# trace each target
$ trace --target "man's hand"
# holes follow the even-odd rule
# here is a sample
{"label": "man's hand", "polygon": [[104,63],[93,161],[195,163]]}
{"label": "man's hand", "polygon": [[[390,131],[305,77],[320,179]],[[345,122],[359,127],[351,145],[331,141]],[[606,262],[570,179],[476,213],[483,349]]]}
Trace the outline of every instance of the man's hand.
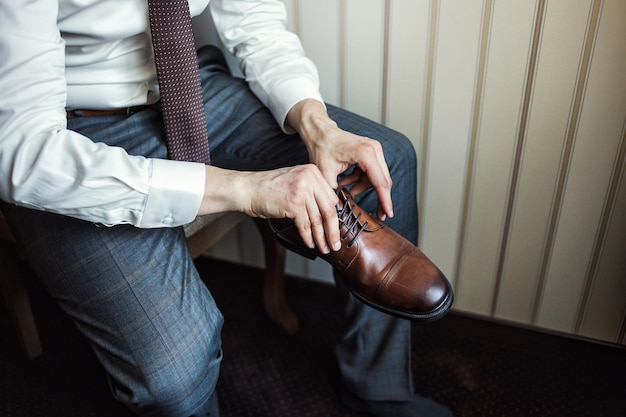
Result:
{"label": "man's hand", "polygon": [[[254,217],[269,218],[292,218],[305,244],[311,248],[317,247],[320,252],[327,253],[331,250],[339,250],[341,246],[336,207],[338,200],[335,190],[342,185],[352,185],[351,192],[355,196],[373,186],[379,201],[377,216],[381,219],[394,216],[390,194],[392,183],[380,143],[372,139],[355,135],[340,129],[329,117],[323,105],[316,100],[303,100],[290,110],[287,121],[300,135],[308,150],[311,164],[260,172],[246,172],[226,170],[212,166],[206,166],[207,179],[204,199],[198,214],[207,214],[226,211],[240,211]],[[350,167],[354,167],[353,171],[338,182],[336,178]]]}
{"label": "man's hand", "polygon": [[[294,106],[289,113],[287,120],[290,126],[298,132],[308,149],[310,161],[317,166],[330,186],[335,190],[338,186],[352,184],[351,193],[355,196],[371,187],[375,188],[378,198],[377,216],[381,219],[387,217],[393,217],[393,208],[390,194],[392,182],[380,143],[372,139],[355,135],[341,129],[329,118],[323,105],[315,100],[303,100]],[[353,165],[355,169],[338,183],[337,176]]]}
{"label": "man's hand", "polygon": [[207,214],[226,211],[239,211],[253,217],[268,218],[292,218],[305,244],[310,248],[316,247],[321,253],[327,253],[331,250],[339,250],[341,246],[338,225],[336,207],[338,197],[314,164],[308,164],[267,171],[255,172],[232,171],[210,166],[206,167],[207,182],[205,188],[205,196],[199,214]]}

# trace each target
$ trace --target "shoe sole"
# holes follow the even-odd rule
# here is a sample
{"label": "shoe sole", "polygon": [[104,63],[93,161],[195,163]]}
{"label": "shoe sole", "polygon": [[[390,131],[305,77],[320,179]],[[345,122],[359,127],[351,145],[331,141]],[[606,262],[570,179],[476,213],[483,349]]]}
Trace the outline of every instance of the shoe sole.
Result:
{"label": "shoe sole", "polygon": [[450,283],[446,281],[447,291],[448,295],[436,309],[426,312],[418,313],[389,308],[374,301],[362,295],[348,285],[345,285],[355,297],[365,304],[380,311],[381,311],[399,318],[424,322],[430,322],[438,320],[445,316],[450,309],[453,303],[453,293]]}

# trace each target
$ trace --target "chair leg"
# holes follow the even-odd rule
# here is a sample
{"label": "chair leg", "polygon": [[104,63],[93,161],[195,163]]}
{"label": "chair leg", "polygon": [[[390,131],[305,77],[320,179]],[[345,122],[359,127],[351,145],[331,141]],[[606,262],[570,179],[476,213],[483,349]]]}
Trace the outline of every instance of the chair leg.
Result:
{"label": "chair leg", "polygon": [[254,221],[261,235],[263,241],[265,252],[264,306],[267,315],[277,324],[292,336],[298,329],[298,318],[291,309],[287,301],[285,293],[285,265],[286,251],[276,240],[266,220],[254,218]]}
{"label": "chair leg", "polygon": [[5,240],[0,240],[0,288],[11,318],[13,324],[23,348],[28,358],[33,359],[41,355],[42,348],[37,328],[33,317],[30,303],[27,292],[22,280],[18,258],[17,251],[15,247],[12,243]]}

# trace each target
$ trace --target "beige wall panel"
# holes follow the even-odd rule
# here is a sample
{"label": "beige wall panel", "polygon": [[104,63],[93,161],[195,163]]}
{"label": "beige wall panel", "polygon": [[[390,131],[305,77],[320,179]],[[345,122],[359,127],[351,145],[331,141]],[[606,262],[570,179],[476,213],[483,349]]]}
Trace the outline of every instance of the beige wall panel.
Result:
{"label": "beige wall panel", "polygon": [[381,121],[382,86],[384,25],[384,0],[345,0],[343,56],[344,60],[343,87],[343,102],[346,109],[376,121]]}
{"label": "beige wall panel", "polygon": [[287,13],[287,29],[295,33],[298,33],[298,14],[297,10],[298,4],[298,0],[280,0],[284,3]]}
{"label": "beige wall panel", "polygon": [[340,76],[341,72],[340,49],[341,41],[340,36],[340,3],[336,0],[301,0],[299,4],[299,26],[301,39],[308,57],[314,61],[320,74],[320,89],[325,101],[340,106]]}
{"label": "beige wall panel", "polygon": [[626,28],[624,18],[626,14],[626,4],[621,0],[608,0],[604,3],[578,127],[575,144],[555,240],[552,259],[550,263],[538,321],[539,325],[563,331],[571,331],[575,323],[582,293],[590,266],[590,261],[600,223],[609,183],[613,175],[614,163],[620,144],[626,112],[626,50],[625,46]]}
{"label": "beige wall panel", "polygon": [[566,139],[572,99],[575,93],[578,71],[584,43],[586,27],[590,8],[590,0],[562,0],[547,2],[530,112],[527,127],[521,167],[508,245],[496,311],[498,317],[527,323],[532,320],[536,293],[540,280],[540,273],[545,247],[545,243],[564,145]]}
{"label": "beige wall panel", "polygon": [[386,125],[403,133],[409,137],[417,150],[421,150],[421,146],[424,126],[425,98],[430,8],[428,1],[402,0],[395,0],[391,2],[389,31],[388,94],[387,98]]}
{"label": "beige wall panel", "polygon": [[433,93],[430,127],[428,138],[428,154],[422,157],[425,164],[425,186],[421,214],[421,245],[424,250],[449,278],[454,281],[452,274],[454,272],[465,177],[468,145],[470,134],[479,42],[481,30],[482,1],[451,0],[440,3],[439,18],[437,32]]}
{"label": "beige wall panel", "polygon": [[491,26],[485,67],[484,86],[480,107],[474,111],[480,112],[476,132],[476,152],[474,173],[469,194],[467,229],[457,285],[457,308],[483,314],[490,314],[494,292],[511,172],[511,165],[517,140],[518,123],[521,110],[527,64],[535,12],[535,2],[495,1],[490,22],[484,23]]}
{"label": "beige wall panel", "polygon": [[[305,259],[306,274],[304,275],[306,278],[321,282],[331,285],[334,285],[333,270],[329,263],[324,261],[320,258],[316,258],[316,260],[311,260]],[[294,254],[292,256],[300,256]]]}
{"label": "beige wall panel", "polygon": [[606,239],[602,248],[600,260],[591,291],[580,332],[583,336],[620,343],[619,335],[626,311],[626,215],[626,170],[622,166],[622,173],[615,204],[612,208],[612,215],[608,226]]}
{"label": "beige wall panel", "polygon": [[[496,0],[488,4],[485,0],[284,0],[290,19],[287,27],[302,36],[305,49],[319,67],[324,98],[376,120],[382,120],[409,136],[419,152],[423,176],[420,245],[451,279],[457,288],[456,308],[487,315],[495,307],[495,317],[534,324],[594,338],[626,344],[626,255],[626,174],[616,157],[624,132],[626,113],[626,1],[604,0],[600,24],[582,101],[577,101],[577,83],[591,7],[595,0],[547,0],[529,112],[523,112],[525,68],[532,42],[533,12],[539,1]],[[212,250],[210,256],[262,267],[262,249],[254,223],[247,221]],[[322,261],[313,262],[290,253],[287,270],[290,274],[331,282],[331,268]],[[193,20],[200,43],[215,42],[208,13]],[[507,224],[506,213],[512,214],[505,255],[499,259],[500,241]],[[521,151],[519,178],[512,189],[510,182],[517,149]],[[520,115],[528,114],[522,149],[517,146]],[[565,158],[567,171],[559,171],[569,138],[573,140],[571,159]],[[481,33],[489,33],[486,55],[480,57]],[[483,32],[483,13],[491,9],[489,32]],[[507,211],[509,190],[515,190],[513,211]],[[567,175],[559,188],[559,172]],[[502,274],[495,274],[501,260]],[[428,39],[433,27],[436,39]]]}

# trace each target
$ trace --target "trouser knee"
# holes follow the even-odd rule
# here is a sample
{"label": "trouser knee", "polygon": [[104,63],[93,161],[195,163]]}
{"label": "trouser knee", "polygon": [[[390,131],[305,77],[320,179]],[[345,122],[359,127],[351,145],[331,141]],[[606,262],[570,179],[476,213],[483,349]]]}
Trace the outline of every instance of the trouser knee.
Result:
{"label": "trouser knee", "polygon": [[[148,359],[147,364],[140,369],[125,373],[126,380],[115,380],[111,377],[111,387],[114,397],[125,404],[137,414],[141,416],[186,417],[194,415],[197,410],[206,408],[210,401],[215,389],[219,373],[222,356],[219,334],[216,334],[214,340],[197,341],[188,346],[182,346],[184,341],[172,352],[141,352]],[[218,409],[213,412],[204,415],[218,415]]]}

